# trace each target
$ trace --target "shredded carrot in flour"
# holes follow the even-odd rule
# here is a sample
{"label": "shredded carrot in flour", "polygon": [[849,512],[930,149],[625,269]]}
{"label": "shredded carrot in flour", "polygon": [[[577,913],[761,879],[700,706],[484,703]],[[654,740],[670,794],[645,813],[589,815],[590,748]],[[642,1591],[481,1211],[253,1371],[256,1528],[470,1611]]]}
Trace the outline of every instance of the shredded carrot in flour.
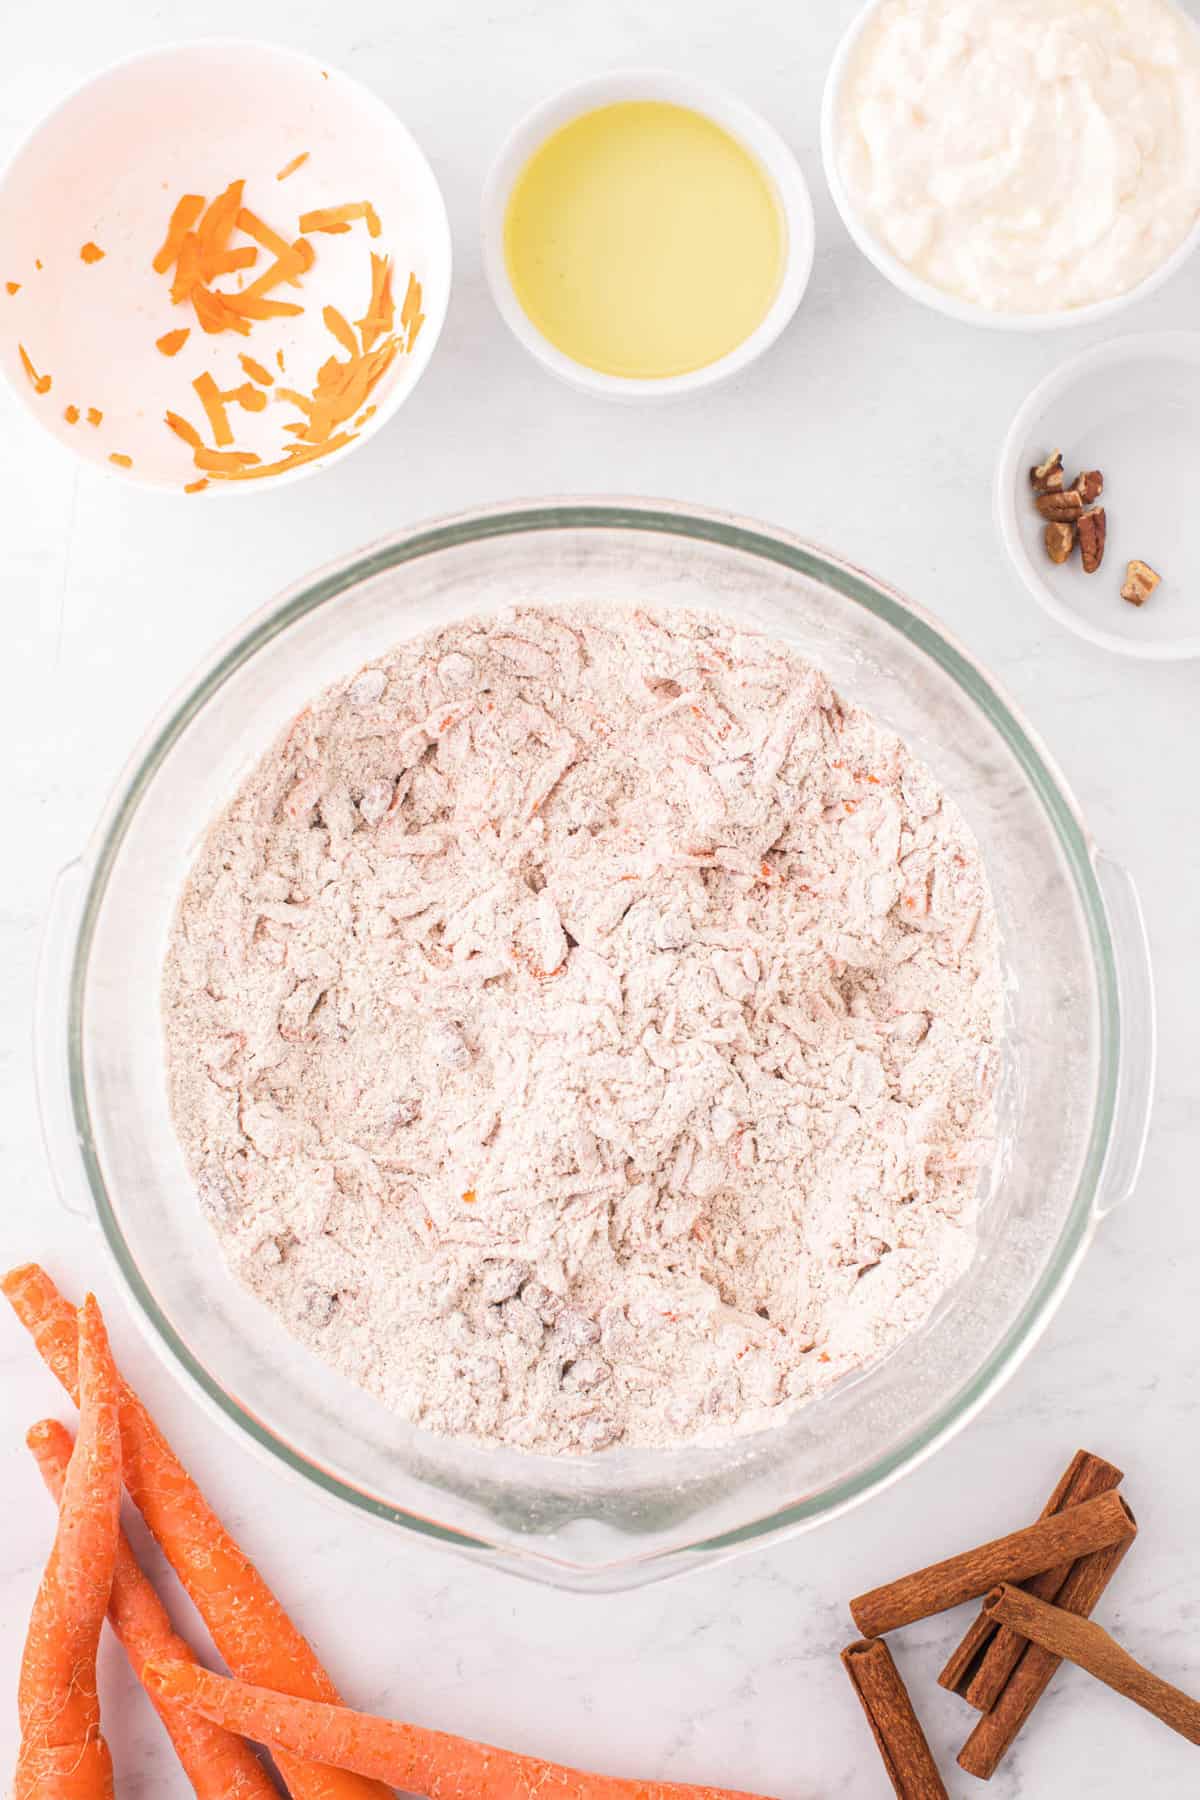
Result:
{"label": "shredded carrot in flour", "polygon": [[196,223],[204,209],[204,196],[189,194],[182,197],[173,211],[164,242],[154,257],[152,266],[157,273],[164,274],[178,261],[184,237]]}
{"label": "shredded carrot in flour", "polygon": [[94,427],[98,427],[102,422],[104,414],[100,409],[93,407],[88,407],[86,416],[88,424]]}
{"label": "shredded carrot in flour", "polygon": [[64,414],[64,418],[67,423],[72,425],[78,422],[80,415],[79,408],[72,403],[65,408]]}
{"label": "shredded carrot in flour", "polygon": [[89,241],[81,247],[79,254],[82,260],[87,264],[93,264],[104,258],[105,253],[95,242]]}
{"label": "shredded carrot in flour", "polygon": [[246,353],[239,353],[239,362],[248,375],[263,386],[268,388],[273,385],[273,378],[269,371],[260,363]]}
{"label": "shredded carrot in flour", "polygon": [[352,222],[361,218],[366,221],[369,235],[376,239],[381,233],[381,224],[377,214],[369,202],[357,202],[327,208],[317,209],[301,215],[299,223],[301,233],[321,232],[328,233],[339,233],[349,230]]}
{"label": "shredded carrot in flour", "polygon": [[180,328],[166,333],[156,340],[156,347],[164,356],[173,357],[180,351],[190,335],[190,330],[186,328]]}
{"label": "shredded carrot in flour", "polygon": [[192,384],[206,412],[213,435],[214,441],[218,448],[232,445],[234,440],[221,392],[211,374],[205,370]]}
{"label": "shredded carrot in flour", "polygon": [[120,467],[127,468],[133,467],[132,458],[125,453],[110,453],[108,460],[112,463]]}
{"label": "shredded carrot in flour", "polygon": [[18,282],[9,281],[5,284],[8,295],[14,295],[19,292],[22,284]]}
{"label": "shredded carrot in flour", "polygon": [[300,153],[288,162],[282,169],[277,172],[276,181],[283,181],[300,167],[308,158],[310,154],[307,150]]}

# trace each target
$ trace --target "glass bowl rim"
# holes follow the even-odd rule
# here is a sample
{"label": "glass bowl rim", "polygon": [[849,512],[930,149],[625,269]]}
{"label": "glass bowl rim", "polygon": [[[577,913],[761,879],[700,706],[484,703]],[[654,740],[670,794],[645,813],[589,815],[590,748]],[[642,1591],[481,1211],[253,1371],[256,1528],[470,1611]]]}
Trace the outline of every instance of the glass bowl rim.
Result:
{"label": "glass bowl rim", "polygon": [[1051,1319],[1083,1255],[1095,1224],[1095,1202],[1116,1108],[1120,1011],[1114,949],[1088,834],[1074,797],[1039,738],[976,660],[932,615],[874,576],[811,542],[764,523],[682,503],[615,497],[566,498],[500,503],[416,524],[329,564],[285,589],[227,635],[161,710],[124,766],[80,861],[84,894],[75,917],[66,990],[67,1084],[79,1155],[106,1247],[161,1359],[191,1378],[207,1411],[330,1500],[349,1503],[357,1512],[532,1576],[540,1564],[566,1574],[571,1568],[529,1546],[513,1547],[407,1510],[360,1488],[299,1452],[221,1388],[187,1347],[152,1295],[124,1239],[105,1183],[91,1122],[83,1049],[89,955],[112,867],[142,797],[183,731],[226,680],[296,621],[361,583],[410,561],[483,541],[559,530],[638,531],[720,546],[754,556],[825,584],[900,632],[958,685],[1003,739],[1039,799],[1073,879],[1093,958],[1099,1051],[1091,1129],[1075,1195],[1053,1250],[1020,1312],[982,1364],[925,1424],[892,1450],[817,1494],[690,1545],[620,1559],[593,1573],[609,1575],[630,1564],[720,1557],[760,1539],[802,1530],[841,1515],[914,1468],[965,1426],[1019,1366]]}

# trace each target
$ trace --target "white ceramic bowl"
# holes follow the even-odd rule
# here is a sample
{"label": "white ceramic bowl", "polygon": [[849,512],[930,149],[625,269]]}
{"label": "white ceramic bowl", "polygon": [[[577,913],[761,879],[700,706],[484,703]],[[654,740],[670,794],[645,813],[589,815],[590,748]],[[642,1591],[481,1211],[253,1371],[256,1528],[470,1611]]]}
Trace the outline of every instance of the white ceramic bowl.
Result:
{"label": "white ceramic bowl", "polygon": [[[1120,337],[1088,350],[1056,369],[1035,388],[1018,412],[1005,441],[996,474],[995,515],[1002,542],[1025,587],[1054,618],[1094,644],[1126,655],[1155,660],[1177,660],[1200,655],[1200,557],[1191,524],[1200,484],[1200,333],[1171,332]],[[1061,567],[1050,562],[1043,544],[1044,523],[1034,506],[1028,471],[1056,447],[1062,449],[1069,479],[1082,468],[1099,468],[1104,476],[1107,538],[1103,566],[1093,575],[1083,574],[1077,552]],[[1148,562],[1163,578],[1161,585],[1140,609],[1120,598],[1127,562],[1134,557]]]}
{"label": "white ceramic bowl", "polygon": [[870,0],[842,36],[833,58],[823,93],[821,121],[821,148],[826,179],[839,214],[860,252],[897,288],[911,298],[959,322],[1012,332],[1049,331],[1096,323],[1130,307],[1163,285],[1200,246],[1200,218],[1174,252],[1143,281],[1121,294],[1088,305],[1039,313],[1003,312],[969,302],[920,278],[887,248],[859,213],[841,175],[839,152],[841,95],[849,64],[865,28],[885,0]]}
{"label": "white ceramic bowl", "polygon": [[[217,38],[150,51],[113,65],[67,97],[26,139],[0,181],[1,278],[21,284],[15,296],[0,291],[0,363],[21,403],[59,442],[91,463],[143,486],[178,490],[198,476],[188,449],[162,422],[166,408],[206,425],[191,380],[209,368],[223,390],[243,384],[242,350],[273,370],[282,351],[288,385],[307,390],[333,347],[321,311],[330,302],[352,320],[364,314],[371,289],[369,250],[393,255],[399,304],[411,268],[422,283],[425,321],[410,355],[398,355],[370,397],[377,410],[347,447],[262,481],[211,483],[204,495],[265,491],[330,466],[372,435],[404,402],[432,355],[444,319],[452,274],[449,226],[437,181],[414,139],[387,106],[361,84],[299,52],[265,44]],[[302,315],[257,322],[249,335],[202,333],[190,307],[170,304],[168,279],[150,267],[175,202],[187,191],[213,196],[244,176],[246,205],[291,239],[307,209],[366,199],[375,206],[384,229],[374,241],[359,222],[347,234],[316,236],[317,261],[299,291],[282,288],[270,297],[303,299]],[[289,440],[281,426],[297,415],[273,404],[260,414],[237,412],[237,445],[274,461]],[[157,337],[183,325],[191,329],[183,350],[169,359],[154,346]],[[19,342],[53,384],[38,396],[20,364]],[[67,404],[103,412],[99,428],[64,420]],[[103,261],[84,264],[79,248],[90,239],[103,248]],[[282,182],[278,171],[304,150],[308,160]],[[132,458],[132,469],[118,469],[107,460],[114,451]]]}
{"label": "white ceramic bowl", "polygon": [[[484,267],[497,308],[516,337],[543,366],[572,385],[594,393],[625,399],[659,399],[699,390],[724,380],[750,365],[776,340],[795,312],[809,280],[814,250],[812,199],[794,154],[772,126],[742,101],[719,88],[686,75],[660,70],[616,71],[579,82],[541,103],[525,116],[510,134],[489,171],[483,194],[481,227]],[[514,183],[533,153],[551,134],[575,118],[597,108],[627,101],[661,101],[692,109],[714,120],[756,158],[772,183],[786,229],[785,263],[776,297],[758,327],[730,353],[688,373],[657,379],[613,376],[585,366],[560,351],[533,324],[518,299],[509,276],[504,248],[505,218]]]}

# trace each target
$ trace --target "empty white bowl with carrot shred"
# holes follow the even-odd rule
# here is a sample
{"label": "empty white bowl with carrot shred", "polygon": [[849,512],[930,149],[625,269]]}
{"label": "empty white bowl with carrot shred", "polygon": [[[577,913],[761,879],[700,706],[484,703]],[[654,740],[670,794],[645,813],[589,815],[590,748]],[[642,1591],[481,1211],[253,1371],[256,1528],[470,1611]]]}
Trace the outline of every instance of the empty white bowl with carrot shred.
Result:
{"label": "empty white bowl with carrot shred", "polygon": [[443,198],[428,163],[406,128],[382,101],[351,78],[295,51],[257,43],[214,39],[141,54],[105,70],[68,97],[27,139],[0,182],[0,366],[29,413],[75,454],[140,485],[196,494],[260,491],[330,466],[371,435],[403,404],[431,357],[444,319],[451,279],[450,233]]}

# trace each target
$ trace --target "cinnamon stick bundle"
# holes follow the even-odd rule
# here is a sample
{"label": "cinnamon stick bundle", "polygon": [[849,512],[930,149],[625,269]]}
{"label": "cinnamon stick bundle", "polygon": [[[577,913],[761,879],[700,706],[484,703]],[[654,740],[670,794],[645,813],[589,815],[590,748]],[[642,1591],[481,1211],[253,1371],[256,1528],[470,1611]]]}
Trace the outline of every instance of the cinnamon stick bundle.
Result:
{"label": "cinnamon stick bundle", "polygon": [[948,1795],[905,1686],[886,1643],[880,1638],[858,1640],[841,1652],[841,1660],[856,1691],[898,1800],[948,1800]]}
{"label": "cinnamon stick bundle", "polygon": [[[1025,1649],[1027,1641],[1009,1626],[997,1624],[987,1612],[981,1610],[937,1677],[940,1685],[957,1694],[984,1713],[992,1710]],[[1039,1515],[1043,1519],[1118,1487],[1124,1478],[1122,1470],[1090,1452],[1079,1449],[1073,1457]],[[1056,1601],[1072,1568],[1065,1562],[1028,1579],[1024,1589],[1047,1602]]]}
{"label": "cinnamon stick bundle", "polygon": [[982,1595],[1003,1582],[1016,1583],[1127,1539],[1137,1530],[1132,1514],[1118,1493],[1111,1491],[1047,1517],[1019,1531],[967,1551],[857,1597],[849,1605],[855,1622],[864,1637],[876,1637]]}
{"label": "cinnamon stick bundle", "polygon": [[[1029,1642],[993,1710],[978,1721],[957,1759],[962,1770],[984,1780],[990,1779],[1028,1719],[1063,1659],[1040,1644]],[[1078,1560],[1059,1595],[1057,1608],[1085,1617],[1095,1608],[1133,1541],[1133,1536]]]}
{"label": "cinnamon stick bundle", "polygon": [[1008,1584],[989,1594],[984,1607],[990,1617],[1013,1628],[1028,1640],[1057,1656],[1073,1662],[1101,1682],[1149,1712],[1194,1744],[1200,1745],[1200,1702],[1144,1667],[1095,1622],[1063,1610]]}

